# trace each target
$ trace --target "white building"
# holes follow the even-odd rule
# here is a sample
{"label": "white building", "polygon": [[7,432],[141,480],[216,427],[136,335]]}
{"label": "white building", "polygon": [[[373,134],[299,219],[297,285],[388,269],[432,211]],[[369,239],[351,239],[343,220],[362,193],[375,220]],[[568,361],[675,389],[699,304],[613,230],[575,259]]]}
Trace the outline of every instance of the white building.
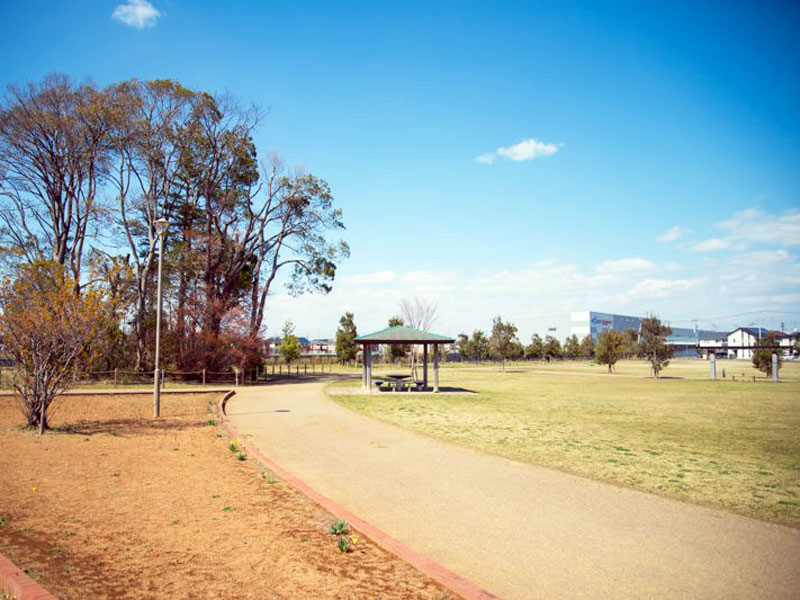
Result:
{"label": "white building", "polygon": [[727,335],[727,353],[729,358],[737,359],[752,360],[753,354],[752,347],[764,336],[768,333],[768,330],[761,328],[739,327]]}

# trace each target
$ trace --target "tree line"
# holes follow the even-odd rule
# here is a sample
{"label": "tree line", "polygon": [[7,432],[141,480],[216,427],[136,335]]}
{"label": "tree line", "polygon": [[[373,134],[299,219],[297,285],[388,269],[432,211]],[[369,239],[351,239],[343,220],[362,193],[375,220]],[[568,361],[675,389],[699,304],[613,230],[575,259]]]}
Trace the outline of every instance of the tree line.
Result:
{"label": "tree line", "polygon": [[517,337],[517,328],[513,323],[504,321],[499,316],[493,319],[489,336],[481,330],[474,330],[471,336],[461,332],[456,342],[456,349],[465,360],[480,361],[489,359],[502,361],[523,359],[534,360],[589,359],[608,366],[609,373],[618,360],[625,358],[639,358],[649,360],[655,377],[667,366],[672,355],[672,348],[665,341],[672,332],[670,327],[661,323],[655,315],[643,318],[639,330],[630,328],[624,331],[610,330],[600,332],[596,344],[590,334],[580,339],[574,334],[568,337],[563,344],[553,336],[547,335],[543,340],[539,334],[533,334],[529,344],[523,345]]}
{"label": "tree line", "polygon": [[[263,347],[261,339],[268,299],[278,283],[285,282],[291,294],[330,291],[338,263],[350,254],[347,244],[335,236],[345,226],[327,182],[308,172],[288,170],[276,154],[258,155],[253,136],[264,114],[256,106],[243,106],[233,98],[187,88],[175,80],[124,81],[102,88],[90,83],[78,84],[56,73],[24,86],[10,86],[0,106],[0,265],[6,278],[2,292],[8,306],[25,307],[25,302],[13,304],[13,294],[45,294],[44,282],[58,289],[68,284],[74,297],[98,296],[89,368],[96,370],[127,368],[138,371],[152,368],[155,327],[155,288],[160,247],[155,222],[165,218],[170,224],[163,247],[164,318],[162,324],[162,357],[167,368],[183,371],[213,370],[260,365]],[[35,270],[39,287],[13,285],[30,272]],[[12,337],[0,329],[5,352],[13,354]]]}

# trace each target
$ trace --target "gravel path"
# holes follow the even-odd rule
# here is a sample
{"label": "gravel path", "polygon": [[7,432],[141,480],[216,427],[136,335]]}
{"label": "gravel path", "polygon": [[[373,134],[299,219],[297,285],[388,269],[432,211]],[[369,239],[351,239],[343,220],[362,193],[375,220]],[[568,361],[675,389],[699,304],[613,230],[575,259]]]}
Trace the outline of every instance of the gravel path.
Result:
{"label": "gravel path", "polygon": [[550,598],[798,598],[800,594],[800,530],[758,521],[719,510],[704,508],[456,447],[384,424],[345,409],[325,396],[322,383],[302,383],[243,389],[228,403],[228,413],[239,428],[266,454],[306,483],[402,542],[505,599]]}

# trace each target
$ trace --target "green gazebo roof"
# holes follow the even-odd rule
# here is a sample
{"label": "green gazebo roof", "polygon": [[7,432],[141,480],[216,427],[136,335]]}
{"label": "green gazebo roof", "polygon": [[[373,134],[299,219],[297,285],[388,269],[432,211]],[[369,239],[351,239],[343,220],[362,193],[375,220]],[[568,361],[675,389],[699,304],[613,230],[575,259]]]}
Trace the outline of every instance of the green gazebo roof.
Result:
{"label": "green gazebo roof", "polygon": [[454,339],[445,336],[403,326],[396,326],[387,328],[383,330],[355,338],[355,343],[366,344],[400,343],[407,344],[432,344],[455,343]]}

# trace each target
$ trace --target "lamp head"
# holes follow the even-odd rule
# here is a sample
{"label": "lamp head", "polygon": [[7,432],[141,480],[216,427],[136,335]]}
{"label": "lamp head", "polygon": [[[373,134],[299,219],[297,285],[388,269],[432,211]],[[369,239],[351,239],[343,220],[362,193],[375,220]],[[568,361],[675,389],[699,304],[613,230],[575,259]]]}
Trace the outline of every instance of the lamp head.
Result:
{"label": "lamp head", "polygon": [[164,235],[169,227],[170,223],[165,218],[160,218],[154,222],[154,226],[157,232],[160,236]]}

